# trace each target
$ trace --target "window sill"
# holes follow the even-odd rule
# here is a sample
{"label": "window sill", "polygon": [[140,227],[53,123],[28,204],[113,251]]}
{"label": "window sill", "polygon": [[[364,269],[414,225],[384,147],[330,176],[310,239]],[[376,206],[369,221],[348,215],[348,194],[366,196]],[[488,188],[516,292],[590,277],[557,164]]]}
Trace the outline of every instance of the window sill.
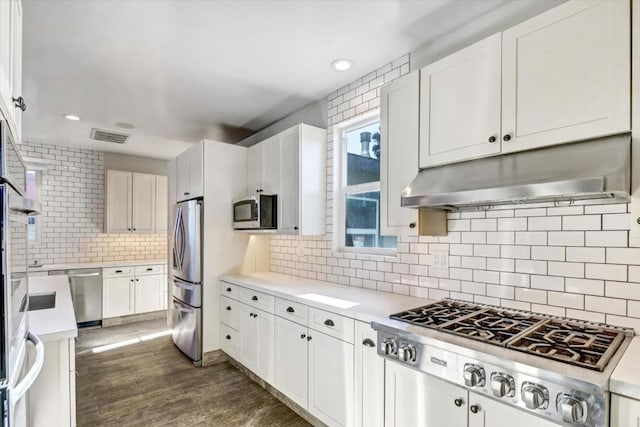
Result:
{"label": "window sill", "polygon": [[397,249],[383,248],[376,248],[354,247],[341,247],[336,251],[337,253],[346,254],[366,256],[381,256],[386,257],[393,258],[397,257]]}

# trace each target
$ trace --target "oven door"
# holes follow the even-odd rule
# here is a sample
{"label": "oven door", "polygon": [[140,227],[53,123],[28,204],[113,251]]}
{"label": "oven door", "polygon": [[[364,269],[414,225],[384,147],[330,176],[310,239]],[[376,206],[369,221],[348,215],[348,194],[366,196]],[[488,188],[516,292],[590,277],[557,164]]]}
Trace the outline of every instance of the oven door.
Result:
{"label": "oven door", "polygon": [[234,202],[233,207],[233,223],[234,229],[241,230],[256,229],[260,228],[259,205],[259,199],[256,197],[251,197]]}
{"label": "oven door", "polygon": [[27,267],[27,210],[25,206],[26,201],[9,184],[2,184],[0,188],[0,228],[2,252],[2,275],[4,304],[2,304],[3,316],[6,322],[3,329],[4,338],[1,344],[7,348],[2,348],[2,372],[11,384],[15,383],[19,368],[20,360],[24,355],[28,330],[27,315],[27,296],[28,290]]}

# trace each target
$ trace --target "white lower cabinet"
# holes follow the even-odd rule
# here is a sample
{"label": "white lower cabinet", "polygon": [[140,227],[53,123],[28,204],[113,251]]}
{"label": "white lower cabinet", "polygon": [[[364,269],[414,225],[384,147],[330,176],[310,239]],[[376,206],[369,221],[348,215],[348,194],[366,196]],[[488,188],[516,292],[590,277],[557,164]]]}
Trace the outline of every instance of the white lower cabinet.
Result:
{"label": "white lower cabinet", "polygon": [[165,308],[165,288],[166,278],[163,273],[159,275],[152,275],[137,277],[135,280],[134,310],[135,314],[143,313],[162,310]]}
{"label": "white lower cabinet", "polygon": [[275,325],[275,369],[274,384],[276,388],[301,407],[307,410],[308,404],[308,344],[307,337],[308,331],[307,327],[276,316]]}
{"label": "white lower cabinet", "polygon": [[354,344],[355,356],[355,371],[354,375],[355,391],[355,427],[384,427],[385,360],[377,354],[377,334],[368,323],[355,321],[355,340]]}
{"label": "white lower cabinet", "polygon": [[273,383],[274,359],[274,326],[275,320],[273,314],[242,304],[240,312],[240,349],[239,354],[240,362],[268,383]]}
{"label": "white lower cabinet", "polygon": [[611,394],[611,408],[610,427],[619,427],[640,426],[640,401],[615,394]]}
{"label": "white lower cabinet", "polygon": [[467,404],[467,390],[461,387],[449,383],[393,362],[387,361],[385,379],[385,427],[401,427],[413,425],[418,425],[422,427],[466,427],[468,419]]}
{"label": "white lower cabinet", "polygon": [[330,426],[353,426],[354,422],[353,416],[354,400],[354,349],[352,344],[313,330],[309,330],[309,366],[308,370],[309,382],[308,410],[313,415]]}
{"label": "white lower cabinet", "polygon": [[107,318],[131,315],[135,312],[134,302],[135,294],[135,287],[133,277],[113,277],[103,279],[103,318]]}
{"label": "white lower cabinet", "polygon": [[[76,383],[75,360],[75,339],[71,339],[44,342],[45,357],[43,367],[34,383],[29,390],[29,409],[30,427],[47,427],[51,426],[64,427],[76,427]],[[32,347],[28,349],[28,365],[32,365],[36,357]]]}
{"label": "white lower cabinet", "polygon": [[469,427],[513,427],[515,424],[518,427],[555,427],[559,425],[543,419],[535,415],[531,414],[476,393],[470,391],[469,396]]}

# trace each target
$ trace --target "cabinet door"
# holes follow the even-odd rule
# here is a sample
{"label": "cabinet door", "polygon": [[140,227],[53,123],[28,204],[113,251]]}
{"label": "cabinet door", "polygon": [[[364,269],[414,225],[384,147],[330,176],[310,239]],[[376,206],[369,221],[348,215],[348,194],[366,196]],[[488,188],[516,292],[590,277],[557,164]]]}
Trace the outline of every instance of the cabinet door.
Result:
{"label": "cabinet door", "polygon": [[502,134],[510,136],[510,140],[503,142],[503,153],[574,141],[630,130],[630,1],[585,0],[568,2],[503,32],[503,109]]}
{"label": "cabinet door", "polygon": [[500,152],[501,94],[501,34],[499,33],[424,68],[420,71],[420,168],[486,156]]}
{"label": "cabinet door", "polygon": [[621,396],[616,394],[611,394],[611,427],[640,426],[640,401]]}
{"label": "cabinet door", "polygon": [[135,310],[134,304],[135,292],[134,278],[130,277],[118,277],[116,278],[107,278],[103,279],[103,318],[117,317],[134,314]]}
{"label": "cabinet door", "polygon": [[260,142],[248,148],[247,153],[247,162],[248,172],[247,179],[248,193],[251,194],[258,193],[261,188],[262,170],[262,146]]}
{"label": "cabinet door", "polygon": [[468,411],[469,427],[514,427],[514,420],[517,420],[517,427],[557,427],[558,424],[546,420],[534,415],[504,404],[473,392],[469,392],[469,408],[475,405],[479,410],[475,413]]}
{"label": "cabinet door", "polygon": [[241,303],[240,328],[240,346],[239,361],[245,366],[255,372],[257,366],[258,354],[258,328],[253,316],[258,311],[254,308]]}
{"label": "cabinet door", "polygon": [[155,177],[155,233],[166,233],[168,229],[168,177],[166,176],[159,175]]}
{"label": "cabinet door", "polygon": [[381,165],[380,181],[381,195],[381,235],[417,235],[418,210],[401,207],[401,192],[408,186],[418,173],[419,119],[419,73],[415,72],[397,79],[381,89],[381,145],[380,149]]}
{"label": "cabinet door", "polygon": [[[466,427],[468,418],[467,413],[467,398],[468,392],[463,388],[446,382],[434,377],[390,361],[386,361],[385,386],[385,427],[402,427],[412,425],[419,425],[423,427]],[[465,403],[459,407],[455,404],[455,399],[461,399]]]}
{"label": "cabinet door", "polygon": [[[22,4],[21,0],[11,0],[11,78],[11,97],[19,97],[23,95],[22,88],[22,24],[23,20],[22,11]],[[10,104],[10,108],[15,127],[16,135],[16,142],[21,143],[21,123],[22,111],[17,108],[12,108],[14,104]]]}
{"label": "cabinet door", "polygon": [[107,208],[106,223],[106,233],[129,233],[132,228],[131,218],[132,206],[132,173],[112,170],[107,170],[107,197],[106,204]]}
{"label": "cabinet door", "polygon": [[[7,114],[13,114],[13,104],[11,99],[12,95],[12,74],[11,53],[12,49],[11,44],[13,38],[11,33],[12,29],[11,21],[12,17],[11,11],[13,1],[0,1],[0,101]],[[11,115],[8,119],[12,118]]]}
{"label": "cabinet door", "polygon": [[189,198],[203,197],[203,182],[204,178],[203,173],[203,150],[204,148],[203,143],[198,143],[188,151],[189,163]]}
{"label": "cabinet door", "polygon": [[299,127],[293,129],[285,132],[280,135],[281,161],[279,173],[280,173],[280,190],[277,194],[278,198],[278,230],[282,232],[294,233],[301,227],[299,214],[300,204],[300,154]]}
{"label": "cabinet door", "polygon": [[307,409],[308,385],[308,357],[307,328],[279,317],[275,317],[275,362],[274,383],[275,387],[293,401],[304,409]]}
{"label": "cabinet door", "polygon": [[156,179],[155,175],[136,173],[132,173],[132,231],[139,233],[151,233],[155,232],[156,211],[155,202],[156,191],[155,186]]}
{"label": "cabinet door", "polygon": [[378,355],[376,350],[377,336],[376,332],[371,328],[370,324],[357,321],[355,326],[355,427],[384,427],[384,399],[385,363],[383,358]]}
{"label": "cabinet door", "polygon": [[354,426],[354,350],[353,345],[322,333],[310,330],[309,334],[312,338],[309,342],[309,385],[308,408],[309,412],[325,423],[331,426]]}
{"label": "cabinet door", "polygon": [[190,158],[187,151],[178,156],[176,161],[177,177],[177,201],[183,201],[191,198],[190,187]]}
{"label": "cabinet door", "polygon": [[279,134],[259,144],[263,145],[262,152],[261,183],[261,188],[265,194],[280,194],[280,181],[281,149],[281,139]]}
{"label": "cabinet door", "polygon": [[273,314],[265,312],[261,310],[255,310],[254,322],[256,322],[258,351],[257,363],[255,373],[268,383],[273,384],[274,368],[274,353],[275,317]]}
{"label": "cabinet door", "polygon": [[165,295],[164,289],[166,278],[164,274],[159,274],[155,275],[144,275],[135,278],[135,296],[134,300],[135,312],[137,314],[163,310],[165,305],[163,300]]}

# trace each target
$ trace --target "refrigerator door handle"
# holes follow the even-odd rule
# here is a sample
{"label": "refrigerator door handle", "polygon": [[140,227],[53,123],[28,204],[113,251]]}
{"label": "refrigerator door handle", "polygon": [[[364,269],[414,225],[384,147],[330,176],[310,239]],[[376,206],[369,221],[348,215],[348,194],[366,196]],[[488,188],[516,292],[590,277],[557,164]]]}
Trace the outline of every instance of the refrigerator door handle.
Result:
{"label": "refrigerator door handle", "polygon": [[35,361],[29,371],[19,383],[13,388],[13,401],[16,402],[22,398],[33,384],[37,378],[42,368],[44,360],[44,346],[41,340],[36,335],[29,332],[27,338],[27,340],[34,344],[36,351]]}
{"label": "refrigerator door handle", "polygon": [[180,257],[180,238],[179,234],[181,230],[180,225],[182,221],[182,208],[178,207],[176,216],[176,220],[174,232],[174,249],[173,247],[174,255],[174,265],[178,270],[182,270],[182,267]]}

